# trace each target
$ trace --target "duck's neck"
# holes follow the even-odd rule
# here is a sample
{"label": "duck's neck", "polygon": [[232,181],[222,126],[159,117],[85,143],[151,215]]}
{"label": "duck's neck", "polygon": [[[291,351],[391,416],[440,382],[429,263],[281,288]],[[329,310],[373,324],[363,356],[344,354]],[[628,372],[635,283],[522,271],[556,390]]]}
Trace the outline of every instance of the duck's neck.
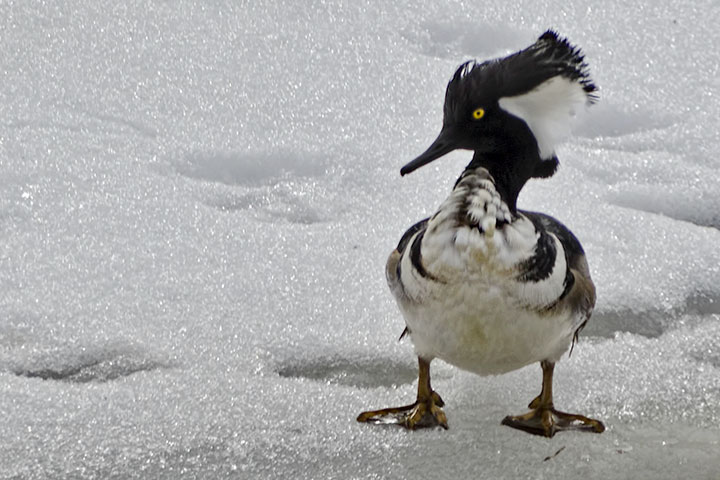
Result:
{"label": "duck's neck", "polygon": [[521,190],[527,181],[532,177],[538,160],[536,151],[532,157],[526,152],[481,153],[476,151],[472,160],[465,170],[481,167],[486,168],[494,180],[496,189],[512,213],[516,213],[517,207],[517,199]]}

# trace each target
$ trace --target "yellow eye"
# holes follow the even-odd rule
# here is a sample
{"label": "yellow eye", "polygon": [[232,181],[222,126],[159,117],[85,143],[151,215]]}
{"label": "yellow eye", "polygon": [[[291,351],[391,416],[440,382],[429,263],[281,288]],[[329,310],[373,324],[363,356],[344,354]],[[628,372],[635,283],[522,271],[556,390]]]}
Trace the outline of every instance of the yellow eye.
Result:
{"label": "yellow eye", "polygon": [[485,114],[485,110],[481,108],[476,108],[472,113],[472,115],[473,119],[478,120],[482,119],[483,118]]}

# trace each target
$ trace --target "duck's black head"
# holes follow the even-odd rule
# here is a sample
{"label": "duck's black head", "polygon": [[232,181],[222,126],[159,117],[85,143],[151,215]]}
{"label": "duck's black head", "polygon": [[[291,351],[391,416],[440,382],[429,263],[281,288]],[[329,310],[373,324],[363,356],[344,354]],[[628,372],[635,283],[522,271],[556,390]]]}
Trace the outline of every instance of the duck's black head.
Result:
{"label": "duck's black head", "polygon": [[504,177],[516,185],[505,187],[516,191],[514,196],[530,177],[550,177],[559,165],[554,150],[557,143],[568,133],[572,117],[577,109],[596,100],[596,88],[590,78],[584,58],[579,49],[549,29],[530,47],[503,58],[477,63],[471,60],[460,66],[447,86],[444,109],[443,127],[438,137],[426,151],[401,169],[403,176],[455,149],[473,150],[475,154],[469,167],[486,166],[494,177]]}

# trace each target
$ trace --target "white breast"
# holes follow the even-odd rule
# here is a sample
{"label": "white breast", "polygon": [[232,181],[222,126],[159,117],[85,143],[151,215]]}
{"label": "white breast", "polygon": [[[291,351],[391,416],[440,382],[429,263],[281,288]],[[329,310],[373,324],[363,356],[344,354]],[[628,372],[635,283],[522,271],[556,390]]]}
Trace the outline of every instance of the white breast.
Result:
{"label": "white breast", "polygon": [[542,313],[517,305],[508,291],[514,286],[482,284],[477,280],[464,283],[448,284],[434,290],[434,295],[421,304],[406,304],[402,309],[417,355],[427,359],[438,357],[458,367],[483,375],[505,373],[542,360],[557,360],[569,347],[573,334],[573,322],[568,311],[557,314]]}
{"label": "white breast", "polygon": [[480,374],[496,374],[510,371],[541,360],[556,360],[569,348],[576,325],[569,310],[557,311],[549,308],[563,293],[567,267],[562,243],[552,234],[556,252],[554,263],[548,276],[538,281],[521,281],[522,265],[535,255],[539,234],[531,220],[519,214],[513,218],[496,191],[490,178],[482,172],[462,177],[450,196],[428,223],[426,230],[417,232],[410,240],[409,245],[422,233],[420,257],[425,272],[419,271],[413,263],[410,246],[398,257],[400,277],[391,281],[391,286],[405,319],[418,355],[427,359],[438,357],[461,368]]}

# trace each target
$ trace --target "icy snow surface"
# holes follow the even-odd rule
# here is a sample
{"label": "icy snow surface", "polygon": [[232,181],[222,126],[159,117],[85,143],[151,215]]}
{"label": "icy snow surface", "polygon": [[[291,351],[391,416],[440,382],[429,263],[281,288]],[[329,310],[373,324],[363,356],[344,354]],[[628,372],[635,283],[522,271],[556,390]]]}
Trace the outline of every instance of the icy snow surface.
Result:
{"label": "icy snow surface", "polygon": [[[333,2],[227,1],[46,2],[0,1],[0,479],[89,478],[694,478],[720,479],[720,49],[720,5],[717,1],[573,2],[543,0],[457,2],[450,0]],[[404,326],[384,281],[384,261],[405,229],[437,208],[470,156],[460,151],[402,179],[398,169],[430,144],[440,127],[444,87],[459,62],[494,57],[526,46],[551,26],[583,48],[602,97],[558,152],[562,167],[553,179],[531,182],[520,196],[520,207],[552,213],[571,227],[585,245],[599,295],[596,313],[571,357],[556,369],[556,406],[604,419],[608,429],[602,436],[568,432],[546,440],[499,425],[504,415],[522,413],[541,385],[538,365],[502,376],[482,378],[434,361],[433,385],[444,397],[451,430],[407,431],[355,423],[359,411],[414,401],[416,369],[411,343],[397,340]]]}

